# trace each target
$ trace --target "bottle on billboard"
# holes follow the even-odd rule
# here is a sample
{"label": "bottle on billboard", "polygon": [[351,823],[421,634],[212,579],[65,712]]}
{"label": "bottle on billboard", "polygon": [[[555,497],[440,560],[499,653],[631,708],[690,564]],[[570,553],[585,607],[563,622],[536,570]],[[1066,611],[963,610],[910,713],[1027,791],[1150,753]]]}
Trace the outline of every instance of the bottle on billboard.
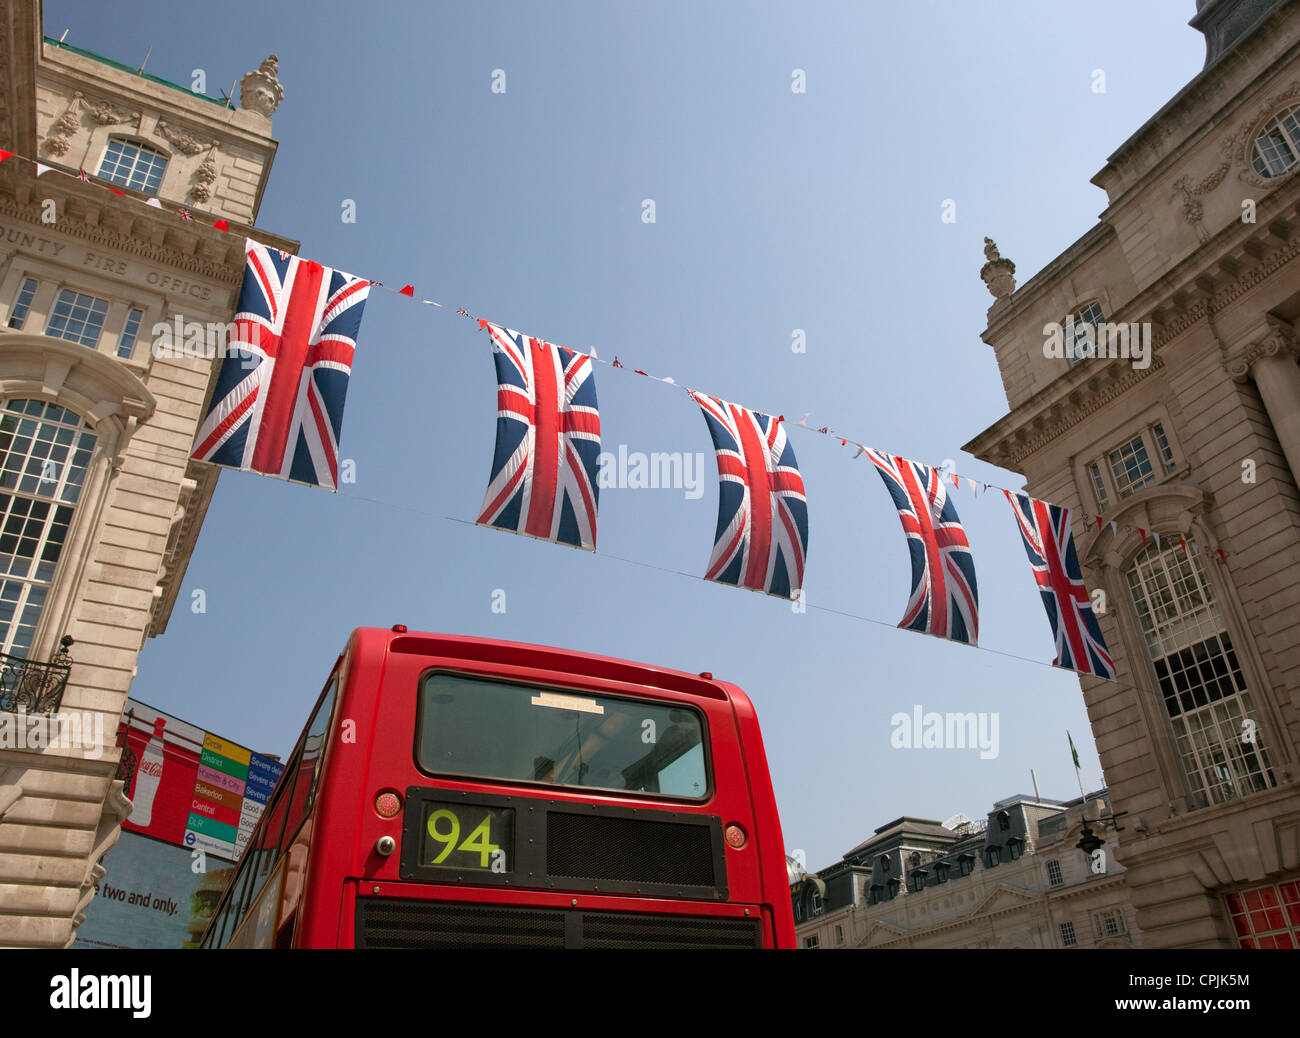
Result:
{"label": "bottle on billboard", "polygon": [[155,720],[153,734],[144,751],[137,769],[132,811],[128,820],[132,824],[145,829],[151,824],[153,802],[161,780],[164,761],[164,749],[163,744],[165,719],[160,717]]}

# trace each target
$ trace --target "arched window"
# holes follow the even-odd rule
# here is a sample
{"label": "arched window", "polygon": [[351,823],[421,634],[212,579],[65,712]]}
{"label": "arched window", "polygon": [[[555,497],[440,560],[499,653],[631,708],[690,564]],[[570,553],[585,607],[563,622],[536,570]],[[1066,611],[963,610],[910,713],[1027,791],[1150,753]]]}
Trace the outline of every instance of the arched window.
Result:
{"label": "arched window", "polygon": [[1291,170],[1300,159],[1300,105],[1294,105],[1284,110],[1267,123],[1255,141],[1252,151],[1252,164],[1256,173],[1263,178],[1277,177]]}
{"label": "arched window", "polygon": [[56,567],[66,539],[96,439],[81,416],[56,405],[33,399],[10,399],[0,407],[0,652],[24,657],[29,650]]}
{"label": "arched window", "polygon": [[1179,757],[1197,806],[1223,802],[1234,797],[1276,785],[1264,738],[1262,720],[1251,700],[1244,673],[1199,557],[1180,547],[1158,548],[1152,544],[1133,559],[1125,575],[1173,731]]}
{"label": "arched window", "polygon": [[97,175],[106,180],[150,194],[156,194],[167,165],[167,158],[155,149],[143,143],[123,138],[110,138]]}

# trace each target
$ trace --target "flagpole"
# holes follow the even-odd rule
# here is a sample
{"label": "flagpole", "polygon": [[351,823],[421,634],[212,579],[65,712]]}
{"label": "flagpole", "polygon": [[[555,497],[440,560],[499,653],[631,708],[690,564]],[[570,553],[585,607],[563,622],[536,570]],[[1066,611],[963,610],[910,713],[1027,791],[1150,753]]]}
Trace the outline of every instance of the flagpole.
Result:
{"label": "flagpole", "polygon": [[1069,742],[1077,780],[1081,794],[1082,806],[1082,818],[1086,821],[1086,816],[1087,798],[1083,788],[1081,777],[1081,771],[1077,751],[1073,743],[1072,737],[1067,729],[1067,738]]}

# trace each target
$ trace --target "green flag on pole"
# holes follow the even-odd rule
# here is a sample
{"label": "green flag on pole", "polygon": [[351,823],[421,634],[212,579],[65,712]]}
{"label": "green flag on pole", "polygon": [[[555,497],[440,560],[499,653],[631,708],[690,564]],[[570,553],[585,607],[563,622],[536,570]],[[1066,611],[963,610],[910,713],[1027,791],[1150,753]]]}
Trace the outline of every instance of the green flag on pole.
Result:
{"label": "green flag on pole", "polygon": [[1067,729],[1067,737],[1069,741],[1070,748],[1072,755],[1074,768],[1078,771],[1081,767],[1077,751],[1073,742],[1072,737]]}

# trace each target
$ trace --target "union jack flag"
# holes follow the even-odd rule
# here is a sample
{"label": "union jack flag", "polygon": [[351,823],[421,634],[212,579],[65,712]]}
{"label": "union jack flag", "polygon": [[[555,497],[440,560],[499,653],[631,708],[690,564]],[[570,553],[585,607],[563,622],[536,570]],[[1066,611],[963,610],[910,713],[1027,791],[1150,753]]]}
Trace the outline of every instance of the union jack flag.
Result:
{"label": "union jack flag", "polygon": [[77,175],[77,179],[83,182],[88,182],[90,178],[88,174],[83,168],[80,167]]}
{"label": "union jack flag", "polygon": [[480,320],[479,325],[491,335],[498,385],[497,436],[491,476],[477,523],[595,551],[598,496],[597,471],[600,448],[600,423],[595,383],[589,356]]}
{"label": "union jack flag", "polygon": [[246,471],[255,471],[295,482],[337,489],[338,448],[345,397],[365,301],[372,283],[246,239],[246,268],[228,349],[217,376],[210,409],[198,431],[192,458]]}
{"label": "union jack flag", "polygon": [[189,221],[193,219],[192,215],[186,208],[182,207],[178,209],[178,214],[181,219]]}
{"label": "union jack flag", "polygon": [[978,636],[978,591],[975,569],[968,539],[940,471],[920,463],[868,448],[864,451],[874,463],[898,510],[907,541],[912,565],[911,594],[900,627],[976,645]]}
{"label": "union jack flag", "polygon": [[1053,665],[1115,681],[1116,670],[1101,633],[1079,565],[1071,530],[1071,510],[1004,490],[1004,494],[1012,507],[1055,639],[1057,655]]}
{"label": "union jack flag", "polygon": [[719,480],[719,511],[714,545],[705,578],[790,599],[801,589],[808,541],[807,505],[804,484],[793,449],[780,422],[771,416],[697,392],[690,391],[703,412],[716,451]]}

